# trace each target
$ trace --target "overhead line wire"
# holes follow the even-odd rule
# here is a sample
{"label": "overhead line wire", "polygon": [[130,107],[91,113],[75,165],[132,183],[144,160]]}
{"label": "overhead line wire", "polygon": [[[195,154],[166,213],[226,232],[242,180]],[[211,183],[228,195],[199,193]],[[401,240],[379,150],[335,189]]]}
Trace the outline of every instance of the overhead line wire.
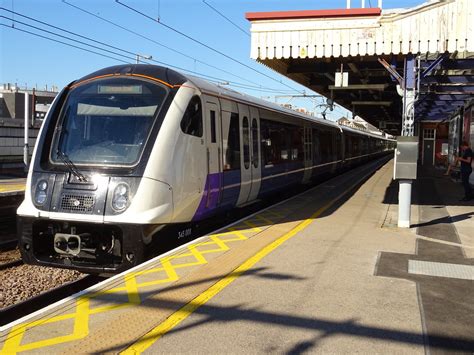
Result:
{"label": "overhead line wire", "polygon": [[130,63],[117,58],[112,57],[108,55],[97,52],[81,47],[68,43],[55,39],[45,36],[32,32],[12,26],[13,25],[8,25],[1,23],[0,24],[0,25],[14,30],[19,31],[45,39],[55,42],[59,43],[72,47],[88,52],[95,54],[115,60],[128,64]]}
{"label": "overhead line wire", "polygon": [[78,10],[88,14],[99,19],[108,23],[123,30],[133,34],[139,37],[147,40],[155,44],[165,48],[173,52],[181,55],[196,62],[197,62],[223,72],[227,74],[246,81],[256,85],[258,84],[247,79],[227,71],[223,69],[205,62],[173,48],[159,42],[153,39],[143,35],[135,31],[129,29],[123,26],[87,10],[71,3],[65,0],[62,0],[62,2]]}
{"label": "overhead line wire", "polygon": [[[46,33],[78,43],[106,52],[119,56],[129,59],[133,60],[136,58],[131,58],[123,54],[119,53],[103,48],[94,45],[69,37],[38,27],[18,20],[15,20],[15,22],[28,27],[33,28],[40,31],[46,32]],[[13,19],[2,15],[0,15],[0,18],[3,18],[8,20],[12,20]],[[132,54],[134,53],[128,52]]]}
{"label": "overhead line wire", "polygon": [[208,49],[225,57],[230,60],[235,62],[251,70],[283,85],[297,92],[302,92],[298,90],[283,82],[278,80],[273,77],[262,72],[224,53],[220,51],[215,49],[208,45],[170,26],[166,24],[159,20],[157,20],[142,12],[124,3],[120,2],[120,0],[115,0],[115,2],[124,7],[128,9],[165,27],[172,31],[177,33],[187,38],[192,41],[201,45]]}
{"label": "overhead line wire", "polygon": [[229,22],[238,29],[249,37],[250,37],[250,35],[247,31],[243,29],[235,23],[222,13],[214,7],[208,3],[204,0],[201,1],[205,4],[218,14]]}
{"label": "overhead line wire", "polygon": [[[13,14],[41,24],[67,33],[107,47],[115,49],[134,56],[137,56],[138,54],[94,39],[68,30],[34,18],[2,7],[0,7],[0,10],[4,10]],[[68,40],[113,54],[133,61],[136,58],[131,58],[125,55],[108,50],[82,41],[52,32],[18,20],[14,20],[16,22],[21,24]],[[196,72],[157,60],[151,59],[150,61],[167,66],[176,68],[176,69],[191,73],[195,75],[216,79],[222,81],[229,81],[224,79],[211,76]],[[265,88],[257,85],[256,90],[261,89],[267,92],[274,90],[270,88]],[[4,18],[12,21],[13,19],[4,16],[0,16]],[[229,72],[228,74],[235,76],[237,76]],[[57,41],[61,44],[65,42]],[[95,53],[93,50],[88,52]],[[112,59],[117,59],[112,57],[108,57]],[[125,63],[131,63],[129,62],[121,61]],[[275,90],[276,93],[281,91]],[[73,46],[73,47],[80,48],[80,47]],[[29,31],[23,31],[29,33]]]}
{"label": "overhead line wire", "polygon": [[[152,60],[153,62],[170,67],[199,76],[209,78],[208,80],[213,79],[217,83],[226,81],[231,85],[236,87],[240,86],[252,90],[270,92],[282,92],[280,91],[259,86],[252,86],[215,77],[193,71],[156,60]],[[88,43],[52,32],[24,22],[16,20],[17,23],[41,31],[87,46],[113,54],[119,56],[123,57],[132,61],[136,58],[131,57],[92,45]],[[92,53],[101,55],[110,59],[119,60],[119,59],[90,50],[85,49],[85,48],[73,45],[69,43],[53,39],[50,37],[45,36],[19,28],[2,24],[4,26],[8,28],[18,29],[20,31],[63,44]],[[11,21],[12,19],[2,15],[0,17]],[[129,64],[131,63],[121,60],[121,62]]]}
{"label": "overhead line wire", "polygon": [[[46,36],[13,26],[0,23],[0,27],[1,26],[38,37],[54,42],[62,44],[71,47],[94,54],[121,62],[127,64],[131,63],[102,53],[94,51],[81,47],[65,42]],[[252,90],[259,91],[275,93],[286,93],[283,91],[279,91],[271,89],[263,89],[260,87],[253,87],[245,85],[229,84],[229,86],[244,88]],[[210,80],[208,81],[213,81],[218,84],[220,81]],[[6,19],[12,20],[4,16],[0,16]],[[189,71],[182,68],[178,68],[185,71]],[[215,77],[210,76],[206,76],[210,78],[214,78]],[[127,58],[132,60],[134,58]],[[215,78],[220,80],[223,79]],[[18,21],[16,22],[23,23]],[[205,76],[207,75],[201,74]]]}
{"label": "overhead line wire", "polygon": [[[0,6],[0,10],[3,10],[22,17],[27,19],[41,24],[67,33],[87,40],[92,42],[97,43],[110,48],[121,51],[125,53],[130,54],[135,56],[138,54],[118,47],[116,47],[108,44],[91,38],[86,36],[84,36],[68,30],[37,19],[22,14],[5,8]],[[15,20],[15,22],[20,22],[17,20]],[[89,45],[92,46],[94,45]]]}
{"label": "overhead line wire", "polygon": [[[183,68],[160,61],[151,59],[151,61],[156,63],[175,68],[179,70],[199,76],[216,80],[221,82],[225,81],[229,83],[229,86],[239,87],[257,91],[280,93],[285,91],[259,86],[252,86],[200,73]],[[14,21],[28,27],[71,41],[109,53],[118,56],[125,58],[132,61],[136,59],[119,53],[103,48],[66,36],[42,28],[17,20],[0,15],[0,17],[12,21]],[[87,40],[93,42],[98,43],[104,46],[111,48],[136,56],[137,54],[121,48],[109,45],[108,44],[94,39],[50,24],[22,14],[0,7],[0,10],[5,10],[15,15],[26,18],[32,21],[42,24]],[[2,23],[4,27],[16,29],[22,32],[62,44],[91,53],[122,62],[127,64],[131,63],[102,53],[101,53],[58,40],[23,29],[15,28],[12,23],[11,27]],[[291,87],[292,91],[298,91],[292,88]]]}

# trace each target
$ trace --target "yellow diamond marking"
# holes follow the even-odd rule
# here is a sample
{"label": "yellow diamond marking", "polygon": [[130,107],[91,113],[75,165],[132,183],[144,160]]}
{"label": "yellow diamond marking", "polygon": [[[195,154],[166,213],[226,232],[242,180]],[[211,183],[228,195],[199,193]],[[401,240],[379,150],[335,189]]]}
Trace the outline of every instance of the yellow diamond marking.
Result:
{"label": "yellow diamond marking", "polygon": [[[115,287],[111,289],[94,292],[81,296],[75,300],[75,313],[64,314],[23,323],[12,327],[1,350],[0,354],[11,354],[65,343],[85,338],[89,333],[89,316],[135,305],[141,304],[140,289],[161,284],[177,281],[179,276],[176,270],[205,264],[208,262],[204,255],[208,254],[224,252],[230,249],[228,243],[247,240],[247,233],[256,233],[263,231],[255,224],[248,221],[243,221],[244,226],[236,226],[228,228],[226,232],[222,232],[207,236],[209,240],[187,246],[184,252],[164,257],[160,259],[161,266],[155,268],[133,272],[124,276],[124,286]],[[72,334],[55,337],[25,344],[21,344],[25,332],[34,328],[69,319],[74,319],[74,329]],[[122,293],[127,293],[128,301],[123,303],[94,308],[90,309],[90,301],[104,295]],[[157,279],[152,281],[137,283],[136,276],[157,273]],[[257,215],[253,217],[268,224],[272,223],[270,219]],[[193,262],[178,262],[189,257],[195,258]],[[200,250],[200,246],[211,246],[216,245],[215,248]],[[283,217],[277,213],[265,211],[266,215],[270,214],[274,216]],[[167,275],[163,278],[158,278],[163,272]]]}

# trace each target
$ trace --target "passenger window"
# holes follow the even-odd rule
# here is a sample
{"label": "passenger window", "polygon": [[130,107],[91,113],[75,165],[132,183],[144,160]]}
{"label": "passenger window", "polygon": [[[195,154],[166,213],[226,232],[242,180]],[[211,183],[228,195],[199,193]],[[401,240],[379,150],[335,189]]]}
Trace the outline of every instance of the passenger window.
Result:
{"label": "passenger window", "polygon": [[211,137],[211,141],[212,143],[216,143],[216,112],[212,110],[210,112],[210,119]]}
{"label": "passenger window", "polygon": [[348,134],[346,135],[345,136],[345,158],[350,158],[351,156],[351,138]]}
{"label": "passenger window", "polygon": [[244,115],[242,124],[243,126],[243,143],[244,163],[245,169],[248,169],[250,164],[249,143],[249,125],[248,118]]}
{"label": "passenger window", "polygon": [[292,125],[291,130],[291,146],[292,148],[291,159],[295,161],[304,161],[303,143],[302,139],[303,135],[303,129]]}
{"label": "passenger window", "polygon": [[321,144],[320,140],[320,136],[319,132],[321,132],[317,129],[313,128],[313,132],[312,136],[313,140],[313,162],[316,164],[321,164],[321,148],[320,144]]}
{"label": "passenger window", "polygon": [[279,133],[282,138],[280,144],[280,160],[282,161],[289,160],[290,156],[289,152],[291,148],[290,141],[291,137],[288,133],[289,127],[286,125],[277,125],[280,126]]}
{"label": "passenger window", "polygon": [[258,149],[258,127],[257,120],[253,118],[252,123],[252,135],[253,155],[253,166],[258,169],[258,160],[259,162],[258,156],[259,158]]}
{"label": "passenger window", "polygon": [[225,161],[224,166],[224,170],[240,169],[241,164],[240,159],[240,140],[239,121],[239,117],[237,113],[232,113],[230,118],[229,133],[228,132],[227,146],[225,149],[225,156],[224,154]]}
{"label": "passenger window", "polygon": [[190,135],[198,137],[202,137],[203,133],[202,108],[201,101],[198,96],[194,96],[191,100],[184,114],[180,125],[183,132]]}
{"label": "passenger window", "polygon": [[269,121],[261,119],[260,121],[261,143],[261,149],[262,163],[264,166],[271,165],[275,162],[273,160],[272,143],[270,135],[270,130],[271,124]]}

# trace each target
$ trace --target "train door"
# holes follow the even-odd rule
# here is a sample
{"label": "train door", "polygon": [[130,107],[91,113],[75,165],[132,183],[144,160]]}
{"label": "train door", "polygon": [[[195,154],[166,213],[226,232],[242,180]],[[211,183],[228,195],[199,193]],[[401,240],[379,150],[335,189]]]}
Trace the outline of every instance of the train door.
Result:
{"label": "train door", "polygon": [[219,101],[215,98],[207,97],[205,105],[206,109],[205,118],[206,143],[207,165],[207,172],[208,172],[206,184],[207,197],[206,206],[209,209],[217,207],[220,203],[222,194],[222,150],[221,125]]}
{"label": "train door", "polygon": [[310,181],[312,174],[313,157],[312,134],[312,130],[311,125],[304,124],[304,135],[303,139],[304,149],[304,165],[305,169],[303,179],[303,183],[306,183]]}
{"label": "train door", "polygon": [[250,193],[251,187],[252,173],[251,168],[250,137],[250,114],[248,106],[240,104],[238,104],[239,118],[240,139],[241,155],[241,185],[239,197],[236,205],[241,205],[245,204],[248,200]]}
{"label": "train door", "polygon": [[250,107],[250,115],[251,119],[249,123],[250,125],[250,147],[251,159],[250,163],[251,177],[251,187],[248,199],[249,202],[256,199],[260,190],[261,182],[261,158],[260,131],[260,126],[259,113],[258,109],[254,107]]}

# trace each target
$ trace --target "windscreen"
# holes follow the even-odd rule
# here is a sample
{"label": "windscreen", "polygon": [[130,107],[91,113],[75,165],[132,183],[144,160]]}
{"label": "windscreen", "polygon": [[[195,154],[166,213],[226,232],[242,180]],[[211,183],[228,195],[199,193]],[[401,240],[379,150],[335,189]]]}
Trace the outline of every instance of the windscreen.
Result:
{"label": "windscreen", "polygon": [[130,78],[111,78],[109,79],[95,80],[72,89],[63,106],[56,130],[55,143],[51,152],[51,159],[55,162],[61,162],[61,156],[67,156],[74,164],[128,166],[135,165],[139,160],[159,109],[164,101],[168,91],[162,86],[145,80]]}

